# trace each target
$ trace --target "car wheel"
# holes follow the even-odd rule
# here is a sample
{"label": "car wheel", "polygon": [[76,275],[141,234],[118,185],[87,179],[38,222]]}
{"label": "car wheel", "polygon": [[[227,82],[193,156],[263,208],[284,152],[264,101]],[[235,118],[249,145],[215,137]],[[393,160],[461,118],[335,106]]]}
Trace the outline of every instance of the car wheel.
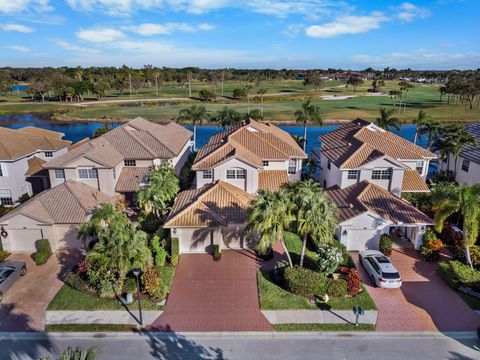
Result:
{"label": "car wheel", "polygon": [[22,267],[20,271],[20,276],[24,276],[27,272],[27,271],[26,267]]}
{"label": "car wheel", "polygon": [[373,287],[377,287],[376,280],[375,282],[375,278],[372,274],[370,278],[373,286]]}

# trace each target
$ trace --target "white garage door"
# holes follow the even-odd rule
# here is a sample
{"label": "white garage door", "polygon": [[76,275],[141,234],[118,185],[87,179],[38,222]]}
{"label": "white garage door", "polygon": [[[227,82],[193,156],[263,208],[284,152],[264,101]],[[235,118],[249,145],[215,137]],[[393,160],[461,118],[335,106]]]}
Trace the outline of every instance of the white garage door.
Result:
{"label": "white garage door", "polygon": [[213,238],[211,229],[198,228],[200,229],[182,229],[178,237],[179,239],[180,253],[193,253],[198,252],[202,253],[207,252],[213,252]]}
{"label": "white garage door", "polygon": [[42,235],[40,229],[20,229],[16,230],[11,228],[8,232],[8,239],[13,248],[13,251],[20,252],[30,252],[32,253],[36,251],[36,246],[35,248],[36,241],[42,238]]}
{"label": "white garage door", "polygon": [[238,249],[243,247],[244,246],[243,235],[243,227],[229,227],[227,228],[222,228],[221,230],[223,243],[222,245],[222,249]]}
{"label": "white garage door", "polygon": [[83,247],[83,243],[81,240],[77,239],[77,235],[79,226],[78,225],[64,226],[56,225],[54,230],[55,236],[57,240],[57,248],[64,249],[75,248],[79,248]]}
{"label": "white garage door", "polygon": [[353,230],[353,229],[348,231],[348,244],[347,249],[350,251],[362,251],[366,249],[378,249],[379,235],[379,230],[363,230],[365,229]]}

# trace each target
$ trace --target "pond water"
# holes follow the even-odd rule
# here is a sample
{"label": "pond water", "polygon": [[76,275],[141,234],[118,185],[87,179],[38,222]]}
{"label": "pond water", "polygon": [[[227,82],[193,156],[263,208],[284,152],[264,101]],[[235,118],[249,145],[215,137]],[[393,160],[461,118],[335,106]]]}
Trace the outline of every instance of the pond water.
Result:
{"label": "pond water", "polygon": [[[91,136],[94,130],[104,125],[100,122],[68,122],[68,123],[52,120],[49,115],[27,114],[17,114],[13,115],[9,115],[0,115],[0,126],[11,128],[19,128],[27,126],[34,126],[51,130],[65,133],[65,139],[75,142]],[[339,125],[328,125],[324,126],[314,126],[308,127],[307,138],[307,151],[309,154],[311,150],[319,147],[318,137],[325,133],[336,129]],[[197,148],[205,145],[213,134],[221,130],[220,127],[210,126],[201,126],[197,127]],[[415,130],[415,125],[405,125],[398,131],[393,131],[409,141],[413,141]],[[292,135],[303,136],[303,126],[290,126],[286,125],[280,127]],[[421,139],[418,145],[426,146],[426,139]],[[185,127],[192,130],[192,126],[186,125]],[[118,124],[113,124],[113,126],[118,126]]]}
{"label": "pond water", "polygon": [[24,85],[12,85],[11,87],[10,85],[10,90],[13,91],[26,91],[28,88],[28,86]]}

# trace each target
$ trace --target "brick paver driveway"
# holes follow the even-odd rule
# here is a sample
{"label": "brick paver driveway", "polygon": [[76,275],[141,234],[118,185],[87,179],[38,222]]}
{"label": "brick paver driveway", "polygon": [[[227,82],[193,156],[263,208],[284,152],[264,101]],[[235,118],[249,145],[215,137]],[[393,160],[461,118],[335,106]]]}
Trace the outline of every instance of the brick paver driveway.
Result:
{"label": "brick paver driveway", "polygon": [[256,273],[259,263],[252,252],[244,251],[227,250],[222,252],[222,259],[216,263],[210,254],[182,254],[177,268],[164,313],[152,324],[152,329],[162,331],[270,331],[274,329],[261,313],[259,307]]}
{"label": "brick paver driveway", "polygon": [[76,250],[69,250],[71,251],[56,252],[44,265],[38,266],[34,263],[29,254],[23,253],[12,254],[8,260],[20,260],[26,262],[27,268],[27,274],[19,279],[15,283],[6,293],[0,307],[0,331],[35,331],[44,330],[45,324],[45,312],[46,308],[63,284],[61,280],[63,274],[76,264],[81,256],[81,252]]}
{"label": "brick paver driveway", "polygon": [[377,323],[377,331],[471,331],[480,325],[480,315],[476,314],[436,273],[436,262],[426,262],[421,260],[414,248],[400,248],[393,250],[391,259],[401,275],[403,283],[401,289],[387,289],[373,288],[369,279],[362,265],[358,261],[358,254],[352,254],[360,273],[369,293],[378,307],[379,313]]}

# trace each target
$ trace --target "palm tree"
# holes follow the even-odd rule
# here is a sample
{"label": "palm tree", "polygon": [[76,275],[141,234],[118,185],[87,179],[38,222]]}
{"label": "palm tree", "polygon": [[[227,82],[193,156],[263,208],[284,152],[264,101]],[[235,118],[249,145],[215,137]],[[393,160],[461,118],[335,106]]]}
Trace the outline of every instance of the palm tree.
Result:
{"label": "palm tree", "polygon": [[97,138],[103,135],[113,129],[112,128],[112,127],[107,124],[104,124],[103,126],[96,129],[94,131],[92,135],[92,138]]}
{"label": "palm tree", "polygon": [[186,78],[188,82],[189,97],[193,96],[192,95],[191,86],[191,82],[193,78],[193,75],[191,71],[189,69],[186,73]]}
{"label": "palm tree", "polygon": [[153,213],[159,218],[167,214],[170,209],[171,203],[179,191],[179,180],[175,175],[174,169],[168,165],[163,165],[160,167],[150,172],[147,177],[147,184],[139,189],[136,194],[136,200],[139,207],[147,214]]}
{"label": "palm tree", "polygon": [[438,233],[442,231],[445,220],[453,214],[459,212],[463,218],[464,247],[466,260],[468,265],[473,268],[470,253],[470,247],[476,243],[479,234],[480,214],[480,184],[476,184],[470,187],[466,186],[456,186],[450,183],[442,185],[437,185],[432,193],[432,201],[435,214],[435,229]]}
{"label": "palm tree", "polygon": [[311,103],[311,97],[302,104],[300,109],[296,110],[294,114],[298,123],[303,123],[304,128],[304,132],[303,139],[304,139],[303,146],[303,150],[306,151],[307,127],[307,123],[312,122],[321,125],[323,121],[320,114],[320,107],[315,105]]}
{"label": "palm tree", "polygon": [[300,267],[303,267],[305,251],[308,238],[313,237],[319,239],[321,243],[325,243],[330,242],[333,237],[334,231],[338,224],[335,205],[328,200],[319,184],[311,180],[307,180],[289,184],[286,188],[288,192],[290,202],[292,203],[297,233],[303,237],[303,241],[300,260]]}
{"label": "palm tree", "polygon": [[285,190],[274,191],[270,190],[261,190],[258,194],[255,200],[251,202],[250,206],[247,210],[247,224],[246,229],[247,233],[253,233],[259,236],[258,242],[255,249],[261,254],[266,254],[271,250],[274,244],[279,243],[281,244],[287,257],[290,266],[293,266],[292,261],[284,240],[284,229],[290,225],[293,219],[292,212],[292,204],[284,199],[288,198]]}
{"label": "palm tree", "polygon": [[218,111],[215,115],[212,120],[222,126],[222,127],[225,131],[226,126],[231,126],[237,124],[241,121],[241,114],[236,111],[233,109],[226,106],[221,109],[223,110]]}
{"label": "palm tree", "polygon": [[424,110],[420,110],[416,119],[413,121],[416,125],[413,144],[414,143],[415,145],[417,142],[418,135],[419,129],[424,123],[427,117],[427,115],[425,111]]}
{"label": "palm tree", "polygon": [[261,115],[263,119],[263,102],[264,96],[267,92],[267,90],[263,88],[261,88],[257,90],[257,94],[261,95],[260,96],[261,110]]}
{"label": "palm tree", "polygon": [[396,105],[396,101],[398,97],[399,96],[401,95],[401,91],[397,89],[394,89],[389,91],[389,95],[392,101],[392,108],[395,109]]}
{"label": "palm tree", "polygon": [[249,95],[252,88],[252,86],[250,85],[246,85],[244,88],[244,90],[246,95],[248,107],[248,113],[250,113],[250,97]]}
{"label": "palm tree", "polygon": [[196,151],[196,128],[197,124],[201,124],[203,120],[207,119],[207,112],[204,106],[193,105],[188,108],[180,109],[179,115],[177,119],[181,121],[192,122],[194,131],[193,138],[193,150]]}
{"label": "palm tree", "polygon": [[[457,168],[458,157],[461,151],[465,146],[470,145],[474,147],[477,146],[475,137],[466,131],[462,125],[456,124],[452,124],[447,126],[442,129],[442,142],[446,145],[449,150],[450,154],[454,156],[454,172],[456,172]],[[447,170],[449,170],[449,156],[447,162],[448,165]]]}
{"label": "palm tree", "polygon": [[393,116],[394,110],[392,109],[388,110],[385,108],[381,107],[380,110],[380,115],[381,116],[376,119],[376,124],[380,127],[386,130],[388,130],[393,127],[394,128],[398,130],[400,130],[400,122],[398,118]]}
{"label": "palm tree", "polygon": [[79,229],[77,234],[77,238],[85,241],[89,239],[96,239],[100,230],[113,224],[117,222],[123,222],[127,220],[127,217],[121,212],[116,210],[114,205],[106,203],[101,205],[97,208],[93,210],[92,215],[89,222],[81,225]]}
{"label": "palm tree", "polygon": [[433,119],[427,118],[421,123],[423,124],[417,124],[418,134],[421,136],[428,134],[427,149],[431,149],[433,144],[437,139],[440,133],[442,128],[440,122],[437,121]]}

